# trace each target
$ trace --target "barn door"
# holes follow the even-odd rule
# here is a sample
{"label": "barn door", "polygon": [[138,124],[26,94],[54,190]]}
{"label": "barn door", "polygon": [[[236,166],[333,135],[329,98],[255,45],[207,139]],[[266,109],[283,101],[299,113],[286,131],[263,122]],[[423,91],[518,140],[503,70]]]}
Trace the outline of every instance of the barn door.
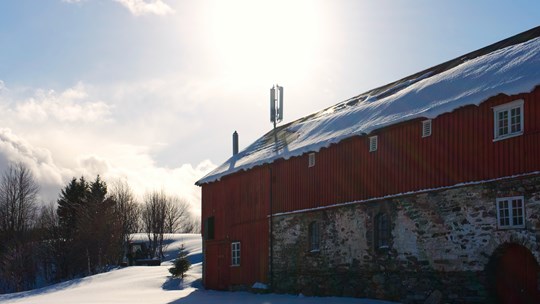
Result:
{"label": "barn door", "polygon": [[228,285],[228,270],[229,268],[227,262],[227,252],[228,247],[227,244],[221,244],[219,245],[218,256],[218,269],[217,273],[218,277],[218,289],[221,290],[225,290]]}
{"label": "barn door", "polygon": [[496,297],[499,303],[540,303],[538,287],[538,272],[539,268],[535,258],[527,248],[517,244],[507,244],[499,252],[495,258],[493,265],[494,267],[493,271]]}
{"label": "barn door", "polygon": [[214,244],[207,243],[205,247],[204,258],[204,276],[203,274],[205,288],[210,289],[217,289],[218,285],[217,272],[218,274],[218,251],[219,247]]}
{"label": "barn door", "polygon": [[211,243],[207,243],[206,247],[205,260],[205,274],[204,278],[205,282],[205,287],[209,289],[213,289],[224,290],[229,286],[229,275],[228,252],[228,244],[223,242],[215,242]]}

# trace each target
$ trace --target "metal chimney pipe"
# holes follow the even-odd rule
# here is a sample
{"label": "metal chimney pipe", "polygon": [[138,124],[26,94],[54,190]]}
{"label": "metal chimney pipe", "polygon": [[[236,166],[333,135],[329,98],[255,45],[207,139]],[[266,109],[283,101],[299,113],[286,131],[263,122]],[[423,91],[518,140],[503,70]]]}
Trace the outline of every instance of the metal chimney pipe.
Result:
{"label": "metal chimney pipe", "polygon": [[236,156],[234,155],[238,154],[238,133],[235,131],[232,136],[233,138],[233,156]]}

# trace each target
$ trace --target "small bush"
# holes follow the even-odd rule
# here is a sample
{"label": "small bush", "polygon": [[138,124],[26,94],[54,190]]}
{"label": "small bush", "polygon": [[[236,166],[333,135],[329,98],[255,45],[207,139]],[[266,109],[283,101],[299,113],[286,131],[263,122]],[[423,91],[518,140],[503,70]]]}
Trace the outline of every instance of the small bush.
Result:
{"label": "small bush", "polygon": [[178,256],[175,260],[174,263],[174,267],[169,268],[169,272],[176,278],[179,277],[183,278],[185,274],[189,269],[191,265],[188,259],[187,258],[187,254],[184,249],[183,244],[179,252]]}

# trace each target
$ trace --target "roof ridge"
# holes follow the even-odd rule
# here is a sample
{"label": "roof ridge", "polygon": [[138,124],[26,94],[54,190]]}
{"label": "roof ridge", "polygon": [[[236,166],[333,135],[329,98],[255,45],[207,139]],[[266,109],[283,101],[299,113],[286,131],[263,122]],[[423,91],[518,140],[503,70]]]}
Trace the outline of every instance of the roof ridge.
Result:
{"label": "roof ridge", "polygon": [[211,182],[240,170],[247,170],[255,166],[301,155],[308,152],[315,152],[353,136],[362,136],[383,127],[418,118],[433,118],[468,105],[477,105],[498,94],[512,95],[531,91],[540,86],[540,26],[534,28],[411,75],[386,85],[371,90],[285,124],[269,131],[241,152],[231,158],[198,181],[197,185]]}
{"label": "roof ridge", "polygon": [[540,26],[538,26],[510,37],[491,44],[489,45],[447,61],[428,68],[387,84],[367,91],[356,96],[341,102],[340,103],[349,101],[353,99],[357,99],[387,90],[406,81],[422,78],[423,75],[431,73],[428,77],[434,76],[457,66],[464,62],[493,52],[504,48],[518,44],[540,37]]}

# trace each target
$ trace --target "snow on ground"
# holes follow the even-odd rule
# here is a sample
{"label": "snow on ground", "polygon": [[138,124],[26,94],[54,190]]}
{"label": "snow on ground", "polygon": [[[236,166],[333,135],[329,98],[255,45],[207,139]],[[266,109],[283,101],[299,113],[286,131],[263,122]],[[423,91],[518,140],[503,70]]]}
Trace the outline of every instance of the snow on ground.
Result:
{"label": "snow on ground", "polygon": [[[225,292],[205,290],[201,285],[202,269],[202,243],[201,236],[196,234],[175,234],[166,236],[165,262],[160,266],[155,267],[143,266],[136,266],[121,268],[105,273],[73,280],[26,292],[0,295],[0,303],[37,303],[41,304],[84,303],[161,303],[203,304],[218,303],[231,304],[235,303],[258,304],[325,304],[329,303],[342,304],[356,303],[367,304],[377,304],[392,303],[384,301],[352,298],[322,297],[305,297],[300,295],[254,294],[246,292]],[[192,266],[183,281],[179,279],[172,279],[168,271],[182,244],[188,253]],[[135,235],[135,239],[145,239],[145,234]]]}

